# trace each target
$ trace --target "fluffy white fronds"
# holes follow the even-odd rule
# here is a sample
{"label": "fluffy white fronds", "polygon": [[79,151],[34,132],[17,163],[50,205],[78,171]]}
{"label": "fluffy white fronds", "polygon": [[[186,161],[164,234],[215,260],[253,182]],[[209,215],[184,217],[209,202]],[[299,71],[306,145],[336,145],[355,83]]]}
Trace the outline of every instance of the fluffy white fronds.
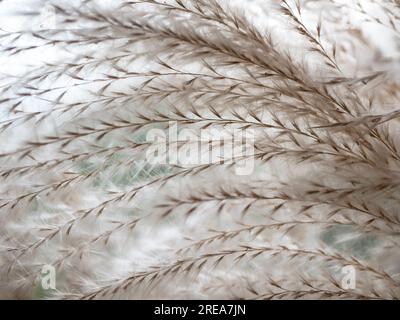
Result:
{"label": "fluffy white fronds", "polygon": [[399,88],[400,6],[398,1],[285,0],[279,1],[168,0],[68,1],[25,0],[24,9],[9,0],[0,1],[0,65],[0,283],[0,298],[57,299],[400,299],[399,241],[400,229],[400,143],[399,136],[400,101]]}

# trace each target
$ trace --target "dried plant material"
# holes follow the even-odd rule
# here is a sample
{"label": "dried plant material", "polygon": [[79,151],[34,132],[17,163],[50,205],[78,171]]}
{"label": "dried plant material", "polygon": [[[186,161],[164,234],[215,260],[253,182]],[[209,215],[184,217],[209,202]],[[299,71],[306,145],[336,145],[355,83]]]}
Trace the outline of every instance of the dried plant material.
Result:
{"label": "dried plant material", "polygon": [[[0,22],[0,63],[5,66],[0,75],[0,204],[0,297],[38,299],[359,299],[399,299],[400,188],[399,93],[399,50],[400,4],[394,0],[349,2],[338,0],[229,1],[223,0],[122,0],[107,2],[96,0],[55,1],[27,0],[26,10],[13,13],[24,26],[15,28]],[[386,51],[371,35],[385,28],[388,47]],[[0,14],[12,8],[10,1],[0,1]]]}

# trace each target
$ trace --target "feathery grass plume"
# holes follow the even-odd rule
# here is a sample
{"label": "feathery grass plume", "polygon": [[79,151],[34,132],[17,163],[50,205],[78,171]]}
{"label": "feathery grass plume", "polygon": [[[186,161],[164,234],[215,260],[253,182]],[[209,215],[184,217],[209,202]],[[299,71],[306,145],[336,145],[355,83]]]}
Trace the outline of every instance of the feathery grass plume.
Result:
{"label": "feathery grass plume", "polygon": [[[14,11],[10,1],[0,2],[0,11],[11,16],[21,25],[1,24],[0,62],[5,66],[0,78],[0,239],[0,297],[39,299],[184,299],[191,298],[212,299],[400,299],[399,245],[400,241],[400,142],[398,136],[400,112],[399,69],[400,9],[398,1],[358,1],[352,5],[339,0],[236,1],[212,0],[86,0],[64,1],[26,0],[28,9]],[[43,268],[55,270],[53,286],[45,286]],[[385,30],[386,49],[372,36]],[[243,143],[251,132],[251,140]]]}

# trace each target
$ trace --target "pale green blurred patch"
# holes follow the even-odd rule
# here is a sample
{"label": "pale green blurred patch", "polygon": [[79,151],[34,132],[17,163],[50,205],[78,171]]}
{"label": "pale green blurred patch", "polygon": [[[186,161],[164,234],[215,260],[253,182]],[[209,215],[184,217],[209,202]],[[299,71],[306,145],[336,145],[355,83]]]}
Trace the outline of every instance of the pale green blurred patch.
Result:
{"label": "pale green blurred patch", "polygon": [[356,231],[353,226],[347,226],[339,225],[333,227],[326,231],[322,233],[321,238],[324,243],[342,253],[350,254],[360,259],[364,260],[368,260],[372,258],[372,251],[380,244],[380,240],[378,236],[371,234],[363,233],[361,234]]}

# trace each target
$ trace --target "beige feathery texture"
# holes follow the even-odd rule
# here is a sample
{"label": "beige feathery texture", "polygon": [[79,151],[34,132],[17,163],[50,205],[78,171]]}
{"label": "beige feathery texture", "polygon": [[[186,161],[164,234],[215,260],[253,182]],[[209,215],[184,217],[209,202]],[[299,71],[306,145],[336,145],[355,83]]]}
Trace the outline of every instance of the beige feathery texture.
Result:
{"label": "beige feathery texture", "polygon": [[[320,299],[398,299],[400,295],[400,143],[399,139],[400,97],[400,4],[398,0],[368,0],[224,1],[220,0],[14,1],[0,0],[0,297],[7,299]],[[235,168],[241,156],[229,163],[218,158],[202,164],[150,164],[146,155],[154,145],[145,138],[150,129],[169,131],[172,122],[199,135],[202,129],[213,129],[226,135],[250,129],[254,132],[253,172],[248,175],[238,175]],[[42,267],[48,265],[56,269],[56,290],[42,288]],[[348,265],[355,270],[356,288],[347,288],[343,282]],[[168,146],[178,151],[194,141],[168,140]],[[217,152],[224,146],[204,139],[200,144]]]}

